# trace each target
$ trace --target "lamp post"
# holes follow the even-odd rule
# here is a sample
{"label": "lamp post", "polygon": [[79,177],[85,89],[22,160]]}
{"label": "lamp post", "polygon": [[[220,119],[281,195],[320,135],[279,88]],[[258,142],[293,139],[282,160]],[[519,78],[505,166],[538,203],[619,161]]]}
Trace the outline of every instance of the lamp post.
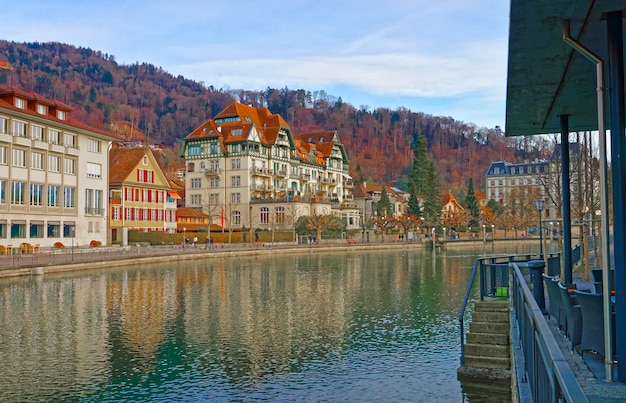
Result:
{"label": "lamp post", "polygon": [[472,236],[471,231],[471,226],[469,226],[469,238],[470,240]]}
{"label": "lamp post", "polygon": [[483,229],[483,242],[486,242],[486,225],[484,224],[482,225]]}
{"label": "lamp post", "polygon": [[183,249],[186,245],[186,227],[183,227]]}
{"label": "lamp post", "polygon": [[495,243],[495,225],[493,224],[491,225],[492,231],[492,242]]}
{"label": "lamp post", "polygon": [[442,240],[445,241],[446,239],[446,227],[443,227],[443,236]]}
{"label": "lamp post", "polygon": [[536,203],[536,209],[538,210],[539,214],[539,225],[540,245],[540,256],[543,256],[542,234],[542,232],[541,213],[544,207],[544,200],[542,199],[537,199],[535,203]]}

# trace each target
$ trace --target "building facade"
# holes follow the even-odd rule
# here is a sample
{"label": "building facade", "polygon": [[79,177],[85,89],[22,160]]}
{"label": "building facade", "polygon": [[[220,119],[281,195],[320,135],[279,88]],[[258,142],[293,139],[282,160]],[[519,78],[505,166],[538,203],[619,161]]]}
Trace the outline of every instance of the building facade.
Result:
{"label": "building facade", "polygon": [[109,133],[89,126],[72,118],[73,108],[58,101],[49,99],[12,87],[0,86],[0,244],[11,244],[14,248],[24,242],[48,248],[58,242],[66,246],[87,245],[93,240],[107,244],[107,228],[108,150],[113,138]]}
{"label": "building facade", "polygon": [[151,148],[143,146],[113,146],[110,152],[110,162],[111,166],[109,183],[110,211],[109,229],[111,242],[126,245],[128,244],[128,230],[137,230],[146,232],[159,231],[170,233],[176,233],[176,202],[179,196],[170,187],[169,183],[155,157]]}
{"label": "building facade", "polygon": [[328,215],[333,214],[347,219],[358,215],[351,192],[352,182],[346,153],[335,130],[296,136],[280,115],[273,114],[266,108],[256,108],[235,102],[185,137],[181,154],[186,161],[185,184],[185,207],[198,209],[208,215],[209,221],[231,230],[240,230],[253,228],[283,230],[291,229],[299,217],[314,214]]}

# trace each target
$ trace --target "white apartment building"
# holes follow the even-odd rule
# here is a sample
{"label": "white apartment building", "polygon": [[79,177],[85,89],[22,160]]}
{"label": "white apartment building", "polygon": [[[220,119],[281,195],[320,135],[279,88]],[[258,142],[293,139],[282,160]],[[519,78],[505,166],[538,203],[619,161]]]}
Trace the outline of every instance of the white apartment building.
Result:
{"label": "white apartment building", "polygon": [[291,128],[280,115],[273,114],[266,108],[257,108],[234,102],[212,119],[208,120],[184,138],[182,152],[186,164],[185,187],[186,207],[196,208],[207,214],[211,223],[232,229],[254,228],[284,230],[291,229],[298,218],[316,213],[322,215],[334,214],[346,219],[350,228],[358,228],[358,210],[354,204],[351,189],[353,185],[345,150],[335,130],[299,135],[293,134]]}
{"label": "white apartment building", "polygon": [[107,244],[107,229],[108,149],[113,139],[107,132],[93,128],[72,118],[72,108],[66,104],[12,87],[0,86],[0,245],[12,245],[14,251],[22,243],[51,247],[56,241],[68,246],[84,246],[95,240]]}

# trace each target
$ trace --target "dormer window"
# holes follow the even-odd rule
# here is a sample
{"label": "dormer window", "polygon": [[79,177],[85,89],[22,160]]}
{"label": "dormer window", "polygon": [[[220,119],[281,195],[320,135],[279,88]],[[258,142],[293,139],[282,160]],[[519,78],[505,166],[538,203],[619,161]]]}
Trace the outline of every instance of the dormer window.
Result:
{"label": "dormer window", "polygon": [[57,110],[57,118],[60,120],[66,120],[66,113],[65,111]]}
{"label": "dormer window", "polygon": [[24,99],[20,98],[15,98],[15,102],[14,103],[16,107],[22,109],[26,109],[26,103]]}
{"label": "dormer window", "polygon": [[47,115],[47,106],[39,104],[37,104],[36,109],[37,113],[41,114],[42,115]]}

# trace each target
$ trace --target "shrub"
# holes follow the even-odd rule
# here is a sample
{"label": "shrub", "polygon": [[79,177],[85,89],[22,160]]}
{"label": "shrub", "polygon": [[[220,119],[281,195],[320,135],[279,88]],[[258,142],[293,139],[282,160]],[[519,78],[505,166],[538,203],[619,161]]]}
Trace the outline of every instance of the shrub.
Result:
{"label": "shrub", "polygon": [[54,245],[55,248],[65,248],[65,245],[63,243],[59,242],[55,242]]}

